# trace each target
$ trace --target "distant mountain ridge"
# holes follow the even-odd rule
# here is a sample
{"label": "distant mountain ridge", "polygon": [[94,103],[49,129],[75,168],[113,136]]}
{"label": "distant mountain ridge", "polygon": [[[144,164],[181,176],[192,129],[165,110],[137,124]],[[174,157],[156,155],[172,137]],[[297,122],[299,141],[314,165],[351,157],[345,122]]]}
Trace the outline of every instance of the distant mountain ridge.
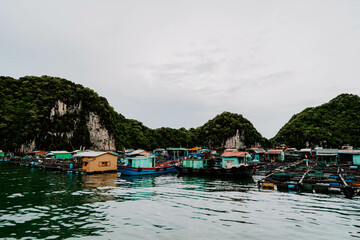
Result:
{"label": "distant mountain ridge", "polygon": [[279,131],[273,139],[271,139],[274,144],[286,144],[286,145],[299,148],[307,146],[317,146],[337,148],[347,144],[354,146],[360,147],[360,97],[352,94],[342,94],[319,107],[307,108],[301,112],[293,116]]}
{"label": "distant mountain ridge", "polygon": [[45,76],[40,77],[32,76],[28,76],[17,79],[6,77],[0,77],[0,99],[1,103],[0,108],[0,149],[7,151],[26,152],[38,149],[53,150],[72,150],[82,148],[98,150],[119,150],[125,148],[142,148],[150,150],[159,147],[180,147],[207,146],[213,148],[241,148],[261,145],[267,141],[254,127],[250,122],[241,115],[227,112],[220,114],[199,128],[184,129],[186,128],[175,129],[163,127],[156,129],[150,129],[137,120],[127,119],[121,114],[117,113],[108,103],[106,99],[90,89],[61,78]]}

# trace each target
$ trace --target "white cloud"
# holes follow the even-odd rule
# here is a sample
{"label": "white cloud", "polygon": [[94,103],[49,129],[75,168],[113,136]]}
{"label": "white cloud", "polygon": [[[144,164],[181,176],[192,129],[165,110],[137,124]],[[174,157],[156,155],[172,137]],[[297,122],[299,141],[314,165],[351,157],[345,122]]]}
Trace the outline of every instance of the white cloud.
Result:
{"label": "white cloud", "polygon": [[360,2],[323,0],[317,1],[280,1],[197,0],[173,1],[161,0],[147,1],[141,0],[129,1],[47,1],[43,0],[27,1],[3,0],[0,7],[0,75],[19,77],[26,75],[50,75],[63,77],[91,88],[107,98],[112,106],[127,117],[137,119],[152,127],[168,126],[173,127],[197,127],[224,110],[240,113],[253,122],[256,128],[266,137],[272,137],[293,115],[306,107],[319,105],[344,92],[360,94],[360,69],[357,65],[360,59]]}

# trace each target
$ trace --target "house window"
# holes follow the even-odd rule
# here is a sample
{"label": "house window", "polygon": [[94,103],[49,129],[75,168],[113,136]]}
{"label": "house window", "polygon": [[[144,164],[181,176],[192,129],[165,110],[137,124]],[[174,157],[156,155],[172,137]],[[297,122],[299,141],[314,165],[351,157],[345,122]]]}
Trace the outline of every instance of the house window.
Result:
{"label": "house window", "polygon": [[83,165],[86,166],[88,165],[88,162],[84,162]]}
{"label": "house window", "polygon": [[99,167],[105,167],[110,166],[110,161],[101,161],[103,162],[99,162]]}

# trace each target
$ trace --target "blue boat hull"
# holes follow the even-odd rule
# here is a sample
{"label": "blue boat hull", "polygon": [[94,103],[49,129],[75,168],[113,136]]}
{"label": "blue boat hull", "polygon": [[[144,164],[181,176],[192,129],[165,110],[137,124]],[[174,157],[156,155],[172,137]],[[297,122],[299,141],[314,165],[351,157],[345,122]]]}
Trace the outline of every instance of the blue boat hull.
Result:
{"label": "blue boat hull", "polygon": [[124,166],[118,166],[118,168],[119,172],[123,175],[132,175],[132,176],[136,175],[140,175],[159,174],[166,173],[177,172],[177,171],[174,165],[172,166],[163,167],[155,168],[139,168]]}

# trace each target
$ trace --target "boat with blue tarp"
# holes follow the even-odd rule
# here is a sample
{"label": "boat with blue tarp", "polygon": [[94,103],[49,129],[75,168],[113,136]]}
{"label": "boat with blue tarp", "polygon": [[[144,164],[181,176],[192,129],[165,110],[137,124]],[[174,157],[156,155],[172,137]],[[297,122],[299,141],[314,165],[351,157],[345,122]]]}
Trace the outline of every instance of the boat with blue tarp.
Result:
{"label": "boat with blue tarp", "polygon": [[252,163],[250,154],[246,152],[228,151],[221,155],[221,158],[216,157],[212,156],[196,157],[186,158],[182,160],[182,164],[176,167],[178,171],[182,174],[215,177],[224,177],[247,178],[251,178],[253,174],[256,167],[256,163]]}

